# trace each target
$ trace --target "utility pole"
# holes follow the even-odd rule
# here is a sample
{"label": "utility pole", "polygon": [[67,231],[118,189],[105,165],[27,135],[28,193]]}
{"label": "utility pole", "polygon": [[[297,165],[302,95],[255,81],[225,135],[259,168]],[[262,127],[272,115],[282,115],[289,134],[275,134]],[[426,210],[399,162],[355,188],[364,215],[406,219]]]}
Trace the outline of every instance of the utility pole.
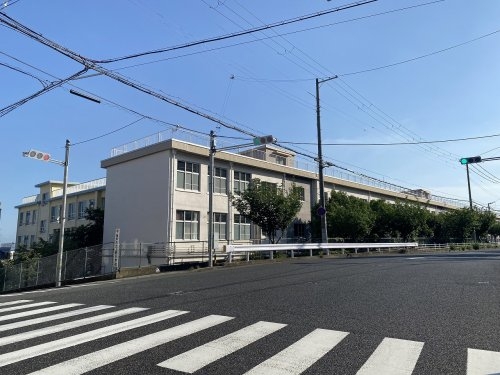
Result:
{"label": "utility pole", "polygon": [[[323,161],[322,149],[321,130],[320,109],[320,105],[319,88],[320,84],[334,79],[338,77],[337,75],[323,79],[316,78],[316,106],[317,128],[318,150],[318,156],[316,160],[318,163],[319,176],[320,202],[320,207],[318,211],[321,221],[321,243],[328,243],[327,221],[327,217],[325,200],[324,187],[324,176],[323,169],[327,166],[331,166],[331,164]],[[329,255],[329,250],[327,250],[327,255]]]}
{"label": "utility pole", "polygon": [[213,208],[213,198],[214,176],[214,157],[216,150],[215,134],[213,130],[210,133],[210,138],[209,161],[209,219],[208,242],[208,255],[209,257],[208,266],[213,268],[214,235],[214,225],[213,221],[214,217]]}
{"label": "utility pole", "polygon": [[68,179],[69,154],[70,148],[70,141],[66,139],[65,150],[65,159],[63,163],[64,168],[63,187],[62,210],[60,214],[60,223],[61,225],[59,237],[59,244],[57,260],[56,271],[56,287],[60,287],[62,278],[62,268],[64,245],[64,238],[66,215],[67,187]]}
{"label": "utility pole", "polygon": [[65,148],[65,157],[64,161],[60,161],[52,159],[50,154],[45,152],[39,151],[32,149],[22,153],[24,157],[27,157],[46,162],[54,163],[64,167],[63,189],[62,206],[59,217],[60,217],[60,225],[59,244],[58,253],[56,261],[56,287],[60,287],[62,278],[62,265],[64,245],[64,236],[66,216],[67,187],[68,181],[68,171],[69,161],[70,141],[66,139]]}

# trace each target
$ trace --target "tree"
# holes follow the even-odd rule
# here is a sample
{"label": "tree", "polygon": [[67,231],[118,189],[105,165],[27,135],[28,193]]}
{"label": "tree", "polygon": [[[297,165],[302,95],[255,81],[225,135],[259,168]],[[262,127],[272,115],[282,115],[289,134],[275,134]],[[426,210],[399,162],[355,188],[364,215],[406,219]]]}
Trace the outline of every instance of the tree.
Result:
{"label": "tree", "polygon": [[462,209],[450,211],[440,214],[443,215],[442,241],[445,242],[451,241],[456,242],[465,242],[472,237],[475,228],[478,228],[478,212],[467,208],[462,208]]}
{"label": "tree", "polygon": [[348,195],[342,192],[332,192],[326,206],[327,214],[328,232],[329,236],[345,238],[356,242],[363,241],[370,233],[374,225],[375,217],[370,207],[369,203],[362,199]]}
{"label": "tree", "polygon": [[496,241],[498,237],[499,235],[500,237],[500,222],[496,222],[492,224],[489,229],[488,232],[491,236],[493,236],[494,241]]}
{"label": "tree", "polygon": [[91,223],[72,228],[65,233],[65,249],[68,250],[97,245],[102,243],[103,236],[104,216],[104,211],[100,208],[87,208],[85,212],[85,219]]}
{"label": "tree", "polygon": [[489,211],[478,211],[478,222],[477,235],[478,239],[481,238],[485,238],[487,235],[491,226],[496,223],[496,215],[493,213]]}
{"label": "tree", "polygon": [[[302,205],[300,198],[299,190],[294,185],[288,190],[281,186],[278,188],[276,185],[263,182],[258,179],[252,179],[247,189],[238,196],[231,196],[232,204],[240,213],[248,218],[255,224],[259,225],[266,236],[268,236],[270,243],[278,243],[288,227],[296,216]],[[277,239],[277,231],[281,232]]]}
{"label": "tree", "polygon": [[369,204],[372,211],[374,215],[374,224],[371,232],[371,236],[374,241],[379,241],[380,239],[392,237],[393,229],[392,224],[394,216],[394,205],[386,202],[387,201],[375,199],[377,200],[371,200]]}
{"label": "tree", "polygon": [[415,240],[419,235],[428,234],[431,230],[427,227],[429,214],[426,208],[419,205],[405,202],[397,202],[394,206],[394,215],[392,221],[392,228],[395,233],[405,241]]}

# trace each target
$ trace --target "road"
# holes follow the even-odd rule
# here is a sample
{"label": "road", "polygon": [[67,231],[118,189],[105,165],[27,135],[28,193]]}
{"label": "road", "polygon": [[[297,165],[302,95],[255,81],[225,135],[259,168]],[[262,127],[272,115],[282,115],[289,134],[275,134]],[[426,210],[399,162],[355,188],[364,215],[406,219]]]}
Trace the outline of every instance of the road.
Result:
{"label": "road", "polygon": [[0,296],[0,370],[1,374],[137,374],[300,374],[500,374],[500,252],[476,252],[423,256],[339,258],[297,258],[277,263],[267,263],[161,274]]}

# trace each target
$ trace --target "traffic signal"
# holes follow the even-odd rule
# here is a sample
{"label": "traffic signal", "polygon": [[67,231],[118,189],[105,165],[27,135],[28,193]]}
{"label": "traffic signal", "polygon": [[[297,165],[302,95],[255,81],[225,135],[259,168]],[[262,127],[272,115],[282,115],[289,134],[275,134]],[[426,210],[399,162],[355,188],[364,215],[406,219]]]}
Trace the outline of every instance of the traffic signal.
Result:
{"label": "traffic signal", "polygon": [[476,156],[472,157],[466,157],[462,158],[459,160],[462,165],[470,164],[474,163],[478,163],[482,161],[481,156]]}
{"label": "traffic signal", "polygon": [[24,151],[23,156],[27,157],[32,158],[43,161],[48,161],[51,159],[51,155],[47,153],[40,151],[31,149],[27,152],[25,152]]}
{"label": "traffic signal", "polygon": [[275,138],[271,135],[266,135],[268,136],[257,137],[253,138],[253,144],[256,145],[262,145],[276,142],[276,138]]}

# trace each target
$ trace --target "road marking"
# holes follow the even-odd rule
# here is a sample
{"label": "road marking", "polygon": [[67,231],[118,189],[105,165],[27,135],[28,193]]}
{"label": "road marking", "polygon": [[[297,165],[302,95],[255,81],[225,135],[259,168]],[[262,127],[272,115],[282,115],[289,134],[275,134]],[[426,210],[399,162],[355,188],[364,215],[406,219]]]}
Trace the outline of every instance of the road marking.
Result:
{"label": "road marking", "polygon": [[32,302],[32,300],[15,300],[17,301],[13,301],[0,303],[0,306],[8,306],[23,303]]}
{"label": "road marking", "polygon": [[[2,322],[6,321],[25,317],[34,315],[38,315],[40,314],[58,310],[65,309],[78,306],[82,306],[84,304],[76,303],[70,303],[72,304],[68,304],[53,306],[45,308],[20,312],[7,315],[1,317]],[[0,331],[2,330],[1,326],[2,324],[0,321]]]}
{"label": "road marking", "polygon": [[317,329],[290,346],[249,371],[245,374],[258,375],[291,375],[300,374],[312,365],[345,338],[350,333],[323,329]]}
{"label": "road marking", "polygon": [[488,351],[484,350],[472,349],[469,348],[467,354],[467,375],[500,374],[500,352]]}
{"label": "road marking", "polygon": [[[90,307],[76,310],[68,312],[51,315],[12,323],[0,325],[0,332],[28,326],[47,322],[59,319],[85,314],[90,312],[94,312],[114,307],[109,305],[97,305],[99,306]],[[8,317],[13,316],[19,314],[11,314],[13,315],[8,315]],[[4,320],[4,317],[0,318]]]}
{"label": "road marking", "polygon": [[405,340],[390,338],[384,338],[381,343],[358,372],[357,375],[377,375],[381,374],[388,375],[411,375],[422,350],[424,343],[420,342]]}
{"label": "road marking", "polygon": [[286,326],[286,324],[282,324],[269,322],[263,322],[261,321],[220,338],[196,348],[171,358],[158,364],[158,366],[188,373],[193,373],[209,364],[226,356]]}
{"label": "road marking", "polygon": [[187,313],[186,311],[170,310],[120,323],[57,340],[0,355],[0,367],[56,351],[91,341],[106,337],[122,332],[155,323]]}
{"label": "road marking", "polygon": [[51,304],[55,304],[57,302],[51,302],[47,301],[45,302],[41,302],[29,304],[27,304],[19,306],[14,306],[0,309],[0,313],[1,313],[18,310],[26,309],[34,307],[42,306]]}
{"label": "road marking", "polygon": [[149,310],[146,308],[142,308],[134,307],[91,317],[61,324],[47,327],[1,338],[0,339],[0,346],[6,345],[26,340],[76,328],[87,325],[112,319],[118,317],[127,315],[142,311]]}
{"label": "road marking", "polygon": [[235,318],[226,316],[214,315],[205,317],[141,337],[119,344],[79,357],[54,365],[32,373],[29,375],[79,375],[93,370],[130,356],[169,342],[189,335],[225,322]]}

